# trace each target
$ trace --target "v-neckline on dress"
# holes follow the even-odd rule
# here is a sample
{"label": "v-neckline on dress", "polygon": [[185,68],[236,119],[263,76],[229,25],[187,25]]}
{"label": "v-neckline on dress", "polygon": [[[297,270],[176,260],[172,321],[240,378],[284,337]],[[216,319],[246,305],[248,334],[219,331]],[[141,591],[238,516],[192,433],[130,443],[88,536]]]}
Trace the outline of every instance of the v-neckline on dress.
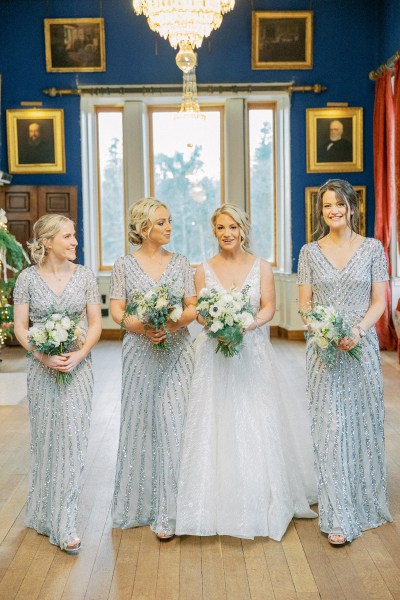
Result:
{"label": "v-neckline on dress", "polygon": [[61,298],[73,279],[80,265],[75,265],[75,267],[71,275],[62,291],[58,294],[54,291],[41,275],[37,267],[34,267],[36,273],[39,278],[46,286],[56,298]]}
{"label": "v-neckline on dress", "polygon": [[322,250],[320,246],[317,241],[315,242],[319,251],[326,261],[332,268],[338,272],[342,272],[351,262],[365,243],[367,240],[367,238],[365,238],[353,253],[349,259],[342,268],[337,268],[328,258]]}
{"label": "v-neckline on dress", "polygon": [[[234,290],[240,292],[242,291],[250,276],[256,264],[259,259],[256,257],[252,264],[252,265],[245,278],[240,288],[238,290],[235,286]],[[216,273],[207,260],[206,263],[208,267],[214,276],[221,287],[225,290],[228,290],[223,285]]]}
{"label": "v-neckline on dress", "polygon": [[158,284],[164,276],[165,274],[168,270],[171,264],[177,255],[176,253],[172,253],[171,257],[165,268],[162,272],[158,279],[153,279],[145,270],[140,264],[138,260],[136,259],[135,254],[130,254],[130,255],[138,266],[141,271],[146,275],[149,280],[155,284]]}

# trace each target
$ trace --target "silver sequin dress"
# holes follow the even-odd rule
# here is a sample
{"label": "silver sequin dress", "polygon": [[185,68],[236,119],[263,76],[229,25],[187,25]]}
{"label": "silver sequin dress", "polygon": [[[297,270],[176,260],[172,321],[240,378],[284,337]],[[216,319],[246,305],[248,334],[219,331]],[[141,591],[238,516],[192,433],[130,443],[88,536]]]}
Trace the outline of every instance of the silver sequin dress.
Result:
{"label": "silver sequin dress", "polygon": [[[265,327],[246,333],[240,354],[229,358],[215,352],[217,340],[210,338],[204,329],[195,340],[195,366],[187,412],[179,480],[177,519],[176,533],[203,536],[219,534],[247,538],[267,536],[280,541],[293,517],[314,518],[318,516],[309,507],[317,498],[317,484],[314,471],[309,419],[305,393],[294,396],[285,386],[286,369],[280,369]],[[250,300],[256,312],[260,307],[260,260],[256,259],[243,285],[249,286]],[[223,291],[223,287],[208,263],[204,263],[206,287]]]}
{"label": "silver sequin dress", "polygon": [[[348,542],[361,535],[362,531],[376,527],[391,519],[388,506],[384,441],[384,411],[382,378],[378,339],[374,328],[370,328],[361,342],[363,356],[359,362],[343,352],[339,353],[336,364],[332,367],[324,365],[318,357],[311,337],[307,340],[306,362],[314,453],[319,482],[319,501],[320,529],[326,533],[343,532]],[[342,270],[335,268],[323,254],[317,242],[305,245],[300,252],[298,272],[298,284],[311,284],[314,303],[331,305],[347,316],[352,325],[360,322],[370,306],[372,282],[388,281],[386,261],[381,243],[374,239],[366,238]]]}
{"label": "silver sequin dress", "polygon": [[[25,524],[41,534],[49,536],[50,542],[61,547],[69,543],[76,535],[76,523],[81,480],[88,440],[93,386],[91,359],[90,354],[72,371],[73,379],[69,385],[61,386],[56,383],[55,371],[44,366],[32,357],[28,358],[27,384],[31,430],[31,463],[29,492],[26,509]],[[79,314],[81,321],[86,321],[86,304],[99,304],[100,300],[95,276],[89,268],[78,265],[62,293],[57,296],[42,279],[35,265],[26,269],[18,277],[14,291],[14,304],[29,304],[29,318],[33,325],[43,323],[49,313],[68,311]]]}
{"label": "silver sequin dress", "polygon": [[[122,389],[120,434],[112,511],[113,527],[126,528],[149,525],[154,532],[175,533],[177,481],[182,433],[184,424],[186,404],[193,368],[193,352],[188,331],[186,327],[171,334],[171,350],[157,350],[146,336],[128,332],[124,336],[122,347]],[[132,254],[117,260],[112,271],[110,298],[127,300],[134,289],[145,292],[161,284],[167,284],[177,292],[184,291],[184,297],[196,296],[191,266],[186,258],[178,254],[173,254],[168,265],[160,278],[156,281],[146,274]]]}

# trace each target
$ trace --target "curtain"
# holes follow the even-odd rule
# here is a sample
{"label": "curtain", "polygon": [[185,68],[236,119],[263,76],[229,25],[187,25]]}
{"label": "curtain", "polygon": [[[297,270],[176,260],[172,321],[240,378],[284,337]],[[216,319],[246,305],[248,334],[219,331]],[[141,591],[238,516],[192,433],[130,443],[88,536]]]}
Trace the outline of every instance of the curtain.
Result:
{"label": "curtain", "polygon": [[397,237],[399,249],[400,249],[400,58],[395,62],[394,69],[394,135],[395,151],[394,155],[395,167],[395,189],[396,207],[397,229]]}
{"label": "curtain", "polygon": [[[394,156],[395,164],[395,189],[396,209],[397,231],[397,237],[399,252],[400,250],[400,58],[395,62],[394,69],[394,125],[395,129],[394,134],[395,152]],[[398,350],[399,362],[400,360],[400,299],[399,299],[396,312],[398,340]]]}
{"label": "curtain", "polygon": [[[374,109],[374,176],[375,198],[375,237],[382,242],[388,263],[390,274],[391,270],[389,251],[392,223],[394,199],[394,104],[391,82],[391,72],[388,68],[376,81],[376,89]],[[395,350],[397,346],[397,338],[391,314],[391,298],[389,281],[386,287],[386,297],[387,301],[385,311],[376,325],[381,350]]]}

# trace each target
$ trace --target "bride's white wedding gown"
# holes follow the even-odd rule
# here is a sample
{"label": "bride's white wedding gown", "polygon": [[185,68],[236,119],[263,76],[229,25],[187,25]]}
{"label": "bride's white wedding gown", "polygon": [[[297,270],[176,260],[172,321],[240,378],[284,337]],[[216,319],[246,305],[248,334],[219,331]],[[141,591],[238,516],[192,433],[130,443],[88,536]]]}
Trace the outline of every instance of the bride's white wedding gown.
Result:
{"label": "bride's white wedding gown", "polygon": [[[195,368],[187,412],[178,488],[176,533],[205,536],[218,534],[249,538],[256,536],[267,536],[275,540],[282,538],[292,517],[312,518],[318,516],[308,507],[317,499],[317,486],[314,472],[310,428],[305,396],[299,391],[297,398],[284,387],[285,365],[278,365],[265,327],[247,333],[239,355],[231,358],[215,353],[217,341],[202,331],[195,340]],[[260,259],[256,259],[242,287],[247,286],[251,302],[257,312],[260,306]],[[204,262],[206,287],[222,290],[222,286],[209,264]]]}

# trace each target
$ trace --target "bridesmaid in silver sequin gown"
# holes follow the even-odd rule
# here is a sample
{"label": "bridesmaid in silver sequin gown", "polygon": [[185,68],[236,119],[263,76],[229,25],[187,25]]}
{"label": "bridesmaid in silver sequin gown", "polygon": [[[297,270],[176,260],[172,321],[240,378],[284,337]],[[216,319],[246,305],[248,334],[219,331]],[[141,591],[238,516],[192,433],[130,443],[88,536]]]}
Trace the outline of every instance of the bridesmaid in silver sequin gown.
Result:
{"label": "bridesmaid in silver sequin gown", "polygon": [[[388,278],[387,267],[382,245],[378,240],[362,237],[355,232],[358,218],[357,197],[351,185],[344,180],[330,180],[320,188],[317,202],[320,236],[317,242],[308,243],[301,250],[298,270],[299,300],[302,311],[309,302],[333,306],[346,316],[352,326],[352,336],[340,341],[341,351],[333,367],[325,366],[317,355],[311,336],[307,340],[306,363],[315,460],[319,482],[319,517],[321,530],[326,533],[331,544],[341,545],[361,535],[362,531],[373,528],[392,520],[388,508],[384,435],[384,410],[382,376],[378,341],[374,325],[384,311],[386,282]],[[359,342],[362,348],[362,357],[359,362],[345,353]]]}
{"label": "bridesmaid in silver sequin gown", "polygon": [[[25,520],[26,526],[35,529],[38,533],[49,536],[50,542],[70,553],[77,553],[80,548],[80,541],[76,531],[76,524],[81,481],[88,439],[93,385],[93,378],[90,351],[100,337],[101,329],[100,300],[95,276],[89,268],[74,264],[77,244],[74,225],[68,218],[58,215],[45,215],[34,226],[34,240],[30,247],[32,260],[37,264],[24,270],[18,277],[14,291],[15,334],[24,348],[30,349],[27,337],[29,322],[34,325],[42,324],[50,313],[67,311],[77,313],[87,329],[86,340],[79,349],[61,356],[49,356],[35,351],[28,361],[28,395],[31,430],[31,465],[29,491]],[[56,383],[56,370],[73,374],[72,383],[63,386]]]}
{"label": "bridesmaid in silver sequin gown", "polygon": [[110,305],[112,316],[117,323],[121,322],[127,301],[134,289],[145,293],[158,285],[167,284],[182,294],[183,314],[177,323],[168,324],[171,344],[169,350],[159,350],[155,346],[166,337],[164,332],[145,327],[135,317],[128,320],[122,348],[122,390],[120,435],[112,510],[113,527],[126,528],[149,525],[160,539],[169,539],[175,532],[177,481],[181,441],[186,405],[193,365],[193,354],[187,325],[195,319],[195,291],[191,267],[186,257],[168,252],[162,247],[169,242],[172,227],[168,208],[153,198],[145,198],[133,205],[130,211],[129,228],[129,241],[141,246],[135,253],[118,259],[114,266],[111,280]]}

